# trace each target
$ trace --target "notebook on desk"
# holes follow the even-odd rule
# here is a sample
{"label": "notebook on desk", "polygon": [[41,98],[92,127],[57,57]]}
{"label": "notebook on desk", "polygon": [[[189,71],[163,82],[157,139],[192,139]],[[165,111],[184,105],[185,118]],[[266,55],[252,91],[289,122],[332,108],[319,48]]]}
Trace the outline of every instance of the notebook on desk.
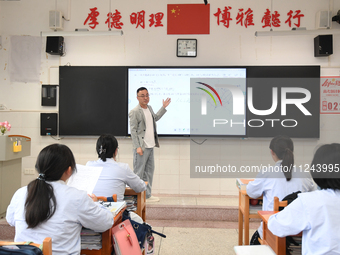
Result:
{"label": "notebook on desk", "polygon": [[242,190],[246,190],[247,185],[249,182],[255,180],[253,179],[249,179],[237,178],[236,180],[236,184],[238,188]]}
{"label": "notebook on desk", "polygon": [[126,203],[124,200],[123,202],[106,202],[107,204],[109,203],[109,205],[107,207],[107,209],[111,211],[114,216],[116,216],[122,209],[126,207]]}

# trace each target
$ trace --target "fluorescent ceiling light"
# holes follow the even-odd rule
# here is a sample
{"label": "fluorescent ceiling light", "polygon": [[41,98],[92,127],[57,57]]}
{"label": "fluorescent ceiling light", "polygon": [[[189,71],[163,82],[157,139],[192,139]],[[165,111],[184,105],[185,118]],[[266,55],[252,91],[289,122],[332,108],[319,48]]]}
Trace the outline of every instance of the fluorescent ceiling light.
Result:
{"label": "fluorescent ceiling light", "polygon": [[123,31],[122,30],[119,30],[115,31],[49,31],[41,32],[41,36],[121,36],[123,35]]}
{"label": "fluorescent ceiling light", "polygon": [[256,31],[255,34],[256,37],[265,36],[283,36],[302,35],[319,35],[336,34],[340,34],[340,29],[336,29],[312,30],[304,30],[300,29],[302,30],[275,31]]}

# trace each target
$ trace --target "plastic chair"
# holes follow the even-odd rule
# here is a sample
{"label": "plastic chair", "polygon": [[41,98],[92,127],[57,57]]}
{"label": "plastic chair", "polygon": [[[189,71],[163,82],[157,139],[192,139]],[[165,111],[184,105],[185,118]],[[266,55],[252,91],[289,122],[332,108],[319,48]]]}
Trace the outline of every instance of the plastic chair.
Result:
{"label": "plastic chair", "polygon": [[[42,246],[42,251],[44,255],[52,255],[52,239],[49,237],[48,237],[44,239]],[[14,242],[0,241],[0,246],[9,245],[23,245],[27,243],[28,242]],[[28,244],[31,245],[38,247],[39,248],[40,248],[40,244],[32,243]]]}
{"label": "plastic chair", "polygon": [[[98,199],[99,200],[106,202],[108,201],[108,197],[100,196],[97,197]],[[113,201],[116,202],[117,202],[117,194],[113,194],[112,197]]]}

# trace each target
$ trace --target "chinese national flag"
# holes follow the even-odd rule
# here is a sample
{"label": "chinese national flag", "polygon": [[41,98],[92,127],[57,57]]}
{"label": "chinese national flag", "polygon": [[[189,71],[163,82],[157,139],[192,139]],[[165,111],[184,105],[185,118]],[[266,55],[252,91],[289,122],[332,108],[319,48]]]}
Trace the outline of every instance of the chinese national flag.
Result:
{"label": "chinese national flag", "polygon": [[210,10],[210,4],[204,5],[206,4],[167,4],[167,34],[210,34],[210,16],[209,18]]}

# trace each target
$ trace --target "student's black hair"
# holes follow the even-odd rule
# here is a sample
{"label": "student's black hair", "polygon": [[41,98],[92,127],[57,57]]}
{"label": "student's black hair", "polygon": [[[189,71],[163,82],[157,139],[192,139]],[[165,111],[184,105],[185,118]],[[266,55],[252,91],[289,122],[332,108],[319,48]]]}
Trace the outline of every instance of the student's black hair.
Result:
{"label": "student's black hair", "polygon": [[139,92],[139,91],[146,90],[148,91],[147,88],[143,87],[141,87],[137,89],[137,96]]}
{"label": "student's black hair", "polygon": [[27,197],[25,203],[25,220],[29,228],[34,228],[43,222],[51,218],[55,212],[57,207],[57,204],[53,188],[48,182],[56,181],[60,180],[64,173],[70,167],[74,172],[76,169],[76,165],[74,157],[70,149],[66,145],[58,144],[53,144],[46,147],[39,153],[35,167],[39,174],[38,178],[30,182],[27,187]]}
{"label": "student's black hair", "polygon": [[322,189],[328,189],[328,188],[336,190],[340,190],[340,143],[333,143],[331,144],[326,144],[319,147],[318,148],[315,153],[310,167],[310,172],[316,184]]}
{"label": "student's black hair", "polygon": [[96,149],[98,156],[101,160],[105,162],[107,158],[113,158],[116,150],[118,147],[118,142],[116,138],[112,135],[110,134],[103,134],[97,139]]}
{"label": "student's black hair", "polygon": [[282,160],[281,166],[287,181],[290,181],[292,177],[292,168],[294,164],[294,153],[293,155],[294,148],[293,141],[288,136],[278,135],[272,139],[269,147],[276,155],[280,160]]}

